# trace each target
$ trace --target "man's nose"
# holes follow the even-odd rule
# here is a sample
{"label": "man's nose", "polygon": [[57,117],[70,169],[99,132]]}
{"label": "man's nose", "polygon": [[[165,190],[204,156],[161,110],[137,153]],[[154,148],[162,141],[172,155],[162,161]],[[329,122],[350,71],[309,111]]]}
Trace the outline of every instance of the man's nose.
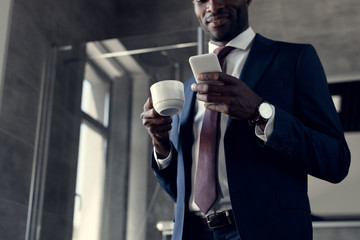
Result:
{"label": "man's nose", "polygon": [[210,0],[208,1],[207,10],[209,12],[217,12],[219,8],[224,8],[224,0]]}

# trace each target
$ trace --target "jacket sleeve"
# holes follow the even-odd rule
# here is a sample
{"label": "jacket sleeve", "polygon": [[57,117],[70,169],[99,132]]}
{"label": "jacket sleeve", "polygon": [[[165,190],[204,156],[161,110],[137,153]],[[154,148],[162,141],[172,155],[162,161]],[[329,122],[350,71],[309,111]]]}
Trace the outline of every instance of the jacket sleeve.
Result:
{"label": "jacket sleeve", "polygon": [[337,183],[341,181],[347,176],[350,164],[350,152],[344,137],[344,134],[328,88],[326,77],[322,66],[315,50],[311,45],[304,45],[304,46],[297,59],[294,88],[293,112],[290,112],[279,107],[275,106],[276,112],[273,132],[266,144],[287,157],[291,161],[298,161],[306,169],[307,173],[316,177],[330,182]]}
{"label": "jacket sleeve", "polygon": [[172,199],[175,203],[176,202],[177,194],[176,182],[177,164],[177,153],[174,147],[172,147],[173,151],[169,166],[163,169],[159,169],[153,153],[152,152],[151,162],[151,166],[158,181],[161,186],[168,194]]}
{"label": "jacket sleeve", "polygon": [[151,159],[151,166],[158,181],[164,190],[167,192],[174,202],[176,202],[177,196],[177,188],[178,156],[177,147],[178,143],[179,121],[179,115],[174,115],[172,118],[172,123],[171,136],[170,140],[172,145],[171,150],[172,148],[172,155],[169,166],[163,169],[159,169],[153,153]]}

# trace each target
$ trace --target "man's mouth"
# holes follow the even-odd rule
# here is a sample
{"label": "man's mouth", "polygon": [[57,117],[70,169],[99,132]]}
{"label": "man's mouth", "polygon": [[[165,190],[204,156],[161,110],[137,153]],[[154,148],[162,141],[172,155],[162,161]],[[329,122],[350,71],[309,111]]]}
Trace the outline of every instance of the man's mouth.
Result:
{"label": "man's mouth", "polygon": [[219,15],[213,16],[215,15],[210,16],[207,18],[206,19],[207,24],[211,24],[216,27],[219,26],[223,25],[225,23],[229,20],[229,15],[227,14],[221,14],[223,15]]}

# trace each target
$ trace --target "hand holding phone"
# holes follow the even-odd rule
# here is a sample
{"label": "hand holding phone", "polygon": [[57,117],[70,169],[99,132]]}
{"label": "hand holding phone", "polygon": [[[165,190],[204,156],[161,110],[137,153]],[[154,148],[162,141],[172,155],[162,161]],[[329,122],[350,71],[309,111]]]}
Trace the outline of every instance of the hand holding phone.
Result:
{"label": "hand holding phone", "polygon": [[207,53],[209,54],[205,54],[193,56],[189,58],[189,61],[192,71],[197,82],[205,82],[210,84],[223,85],[223,83],[219,81],[198,81],[196,77],[199,73],[210,72],[222,72],[222,70],[216,54],[214,53]]}

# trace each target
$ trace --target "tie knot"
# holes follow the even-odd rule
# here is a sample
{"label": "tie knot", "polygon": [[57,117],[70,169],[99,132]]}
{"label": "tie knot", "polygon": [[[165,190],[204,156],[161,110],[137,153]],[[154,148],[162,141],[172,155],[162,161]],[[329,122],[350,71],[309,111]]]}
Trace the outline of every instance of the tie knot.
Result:
{"label": "tie knot", "polygon": [[223,46],[216,48],[214,51],[215,54],[217,54],[220,64],[221,68],[223,68],[224,60],[226,56],[230,53],[230,51],[234,49],[233,47],[229,46]]}
{"label": "tie knot", "polygon": [[230,51],[234,48],[230,46],[222,46],[217,48],[214,51],[214,53],[218,55],[218,58],[225,58],[228,53],[229,55]]}

